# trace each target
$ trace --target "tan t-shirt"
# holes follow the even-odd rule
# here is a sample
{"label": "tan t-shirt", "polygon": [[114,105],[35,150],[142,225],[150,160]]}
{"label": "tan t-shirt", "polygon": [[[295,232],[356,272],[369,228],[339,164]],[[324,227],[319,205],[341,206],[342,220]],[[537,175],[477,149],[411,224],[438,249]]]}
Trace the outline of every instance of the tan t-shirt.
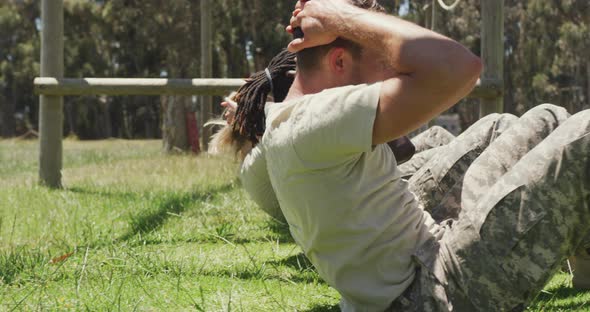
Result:
{"label": "tan t-shirt", "polygon": [[410,255],[430,236],[435,224],[430,215],[421,209],[405,180],[401,179],[393,154],[387,145],[372,146],[372,131],[379,99],[381,83],[370,85],[349,86],[331,89],[284,103],[268,103],[266,113],[266,131],[259,145],[246,157],[241,169],[241,177],[245,188],[264,209],[276,218],[285,218],[289,225],[291,234],[324,279],[342,295],[341,305],[342,311],[383,311],[409,286],[415,276],[415,267]]}

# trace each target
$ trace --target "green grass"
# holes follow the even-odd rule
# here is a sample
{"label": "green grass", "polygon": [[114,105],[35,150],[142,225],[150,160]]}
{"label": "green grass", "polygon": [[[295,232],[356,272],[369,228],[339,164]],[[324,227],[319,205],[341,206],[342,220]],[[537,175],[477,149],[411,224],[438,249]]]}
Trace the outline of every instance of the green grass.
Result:
{"label": "green grass", "polygon": [[[37,143],[33,141],[11,141],[0,141],[0,310],[120,310],[161,311],[337,311],[338,294],[324,283],[293,241],[285,227],[273,221],[255,207],[235,179],[237,164],[230,158],[216,158],[161,155],[160,141],[124,141],[114,140],[95,142],[65,141],[64,148],[63,190],[51,190],[37,186]],[[547,285],[529,311],[575,311],[590,310],[590,293],[573,291],[568,274],[560,273]]]}

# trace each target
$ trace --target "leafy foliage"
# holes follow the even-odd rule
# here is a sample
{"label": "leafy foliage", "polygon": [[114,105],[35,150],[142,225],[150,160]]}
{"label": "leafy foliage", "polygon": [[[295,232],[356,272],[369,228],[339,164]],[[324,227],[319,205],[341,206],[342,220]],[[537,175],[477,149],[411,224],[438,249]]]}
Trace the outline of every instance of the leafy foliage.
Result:
{"label": "leafy foliage", "polygon": [[[200,72],[200,2],[187,0],[65,0],[65,74],[70,77],[170,77],[179,78],[198,77]],[[505,55],[506,111],[519,114],[540,103],[549,102],[564,106],[573,112],[590,107],[590,63],[587,56],[590,45],[590,7],[587,0],[505,0]],[[294,0],[213,0],[214,58],[214,77],[247,77],[254,71],[262,69],[275,54],[287,44],[289,37],[283,30],[289,18]],[[25,132],[27,123],[37,128],[38,97],[33,94],[31,80],[39,75],[40,25],[40,0],[1,0],[0,8],[0,136],[12,136]],[[111,137],[136,138],[152,138],[161,136],[162,111],[159,97],[74,97],[65,100],[65,132],[83,139]],[[448,12],[439,7],[432,18],[432,0],[382,0],[389,12],[402,12],[405,18],[445,34],[460,41],[477,54],[480,49],[480,0],[463,0],[455,10]],[[455,108],[466,116],[473,111],[474,104],[467,104]],[[473,118],[464,120],[467,126]]]}

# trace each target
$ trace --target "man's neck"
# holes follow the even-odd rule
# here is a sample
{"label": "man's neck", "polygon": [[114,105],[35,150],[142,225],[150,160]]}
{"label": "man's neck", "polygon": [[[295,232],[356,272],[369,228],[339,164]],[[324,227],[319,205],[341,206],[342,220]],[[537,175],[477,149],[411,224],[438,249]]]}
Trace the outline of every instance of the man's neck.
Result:
{"label": "man's neck", "polygon": [[285,99],[287,101],[296,99],[305,95],[318,93],[330,87],[326,83],[326,82],[320,75],[302,74],[298,72],[295,77],[292,85]]}
{"label": "man's neck", "polygon": [[300,75],[298,74],[297,73],[287,95],[284,101],[287,101],[296,99],[305,95],[305,89],[301,83]]}

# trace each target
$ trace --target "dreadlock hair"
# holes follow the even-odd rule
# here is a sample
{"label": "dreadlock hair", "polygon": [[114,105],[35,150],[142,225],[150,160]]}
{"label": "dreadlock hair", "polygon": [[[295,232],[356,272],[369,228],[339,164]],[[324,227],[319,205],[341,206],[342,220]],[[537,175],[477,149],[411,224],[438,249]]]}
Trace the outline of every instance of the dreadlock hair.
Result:
{"label": "dreadlock hair", "polygon": [[[256,145],[265,130],[265,115],[264,110],[269,94],[274,102],[283,102],[294,80],[294,76],[290,74],[292,71],[314,67],[319,59],[333,47],[343,47],[349,50],[355,57],[360,55],[362,49],[358,44],[339,37],[336,41],[327,45],[306,49],[296,54],[283,50],[271,60],[266,71],[257,72],[251,76],[232,99],[237,103],[237,109],[233,123],[226,126],[213,137],[212,151],[228,150],[229,145],[236,153],[241,153],[242,159],[252,146]],[[385,12],[384,8],[375,0],[352,0],[352,4],[358,7],[372,11]]]}
{"label": "dreadlock hair", "polygon": [[239,145],[243,145],[243,140],[249,140],[254,144],[258,144],[258,137],[264,133],[265,127],[265,117],[264,110],[267,98],[270,94],[275,102],[282,102],[285,98],[295,78],[288,73],[296,69],[296,64],[295,55],[287,50],[283,50],[271,60],[267,68],[270,75],[270,80],[265,71],[261,71],[252,75],[238,91],[234,99],[238,105],[233,125],[233,136]]}

